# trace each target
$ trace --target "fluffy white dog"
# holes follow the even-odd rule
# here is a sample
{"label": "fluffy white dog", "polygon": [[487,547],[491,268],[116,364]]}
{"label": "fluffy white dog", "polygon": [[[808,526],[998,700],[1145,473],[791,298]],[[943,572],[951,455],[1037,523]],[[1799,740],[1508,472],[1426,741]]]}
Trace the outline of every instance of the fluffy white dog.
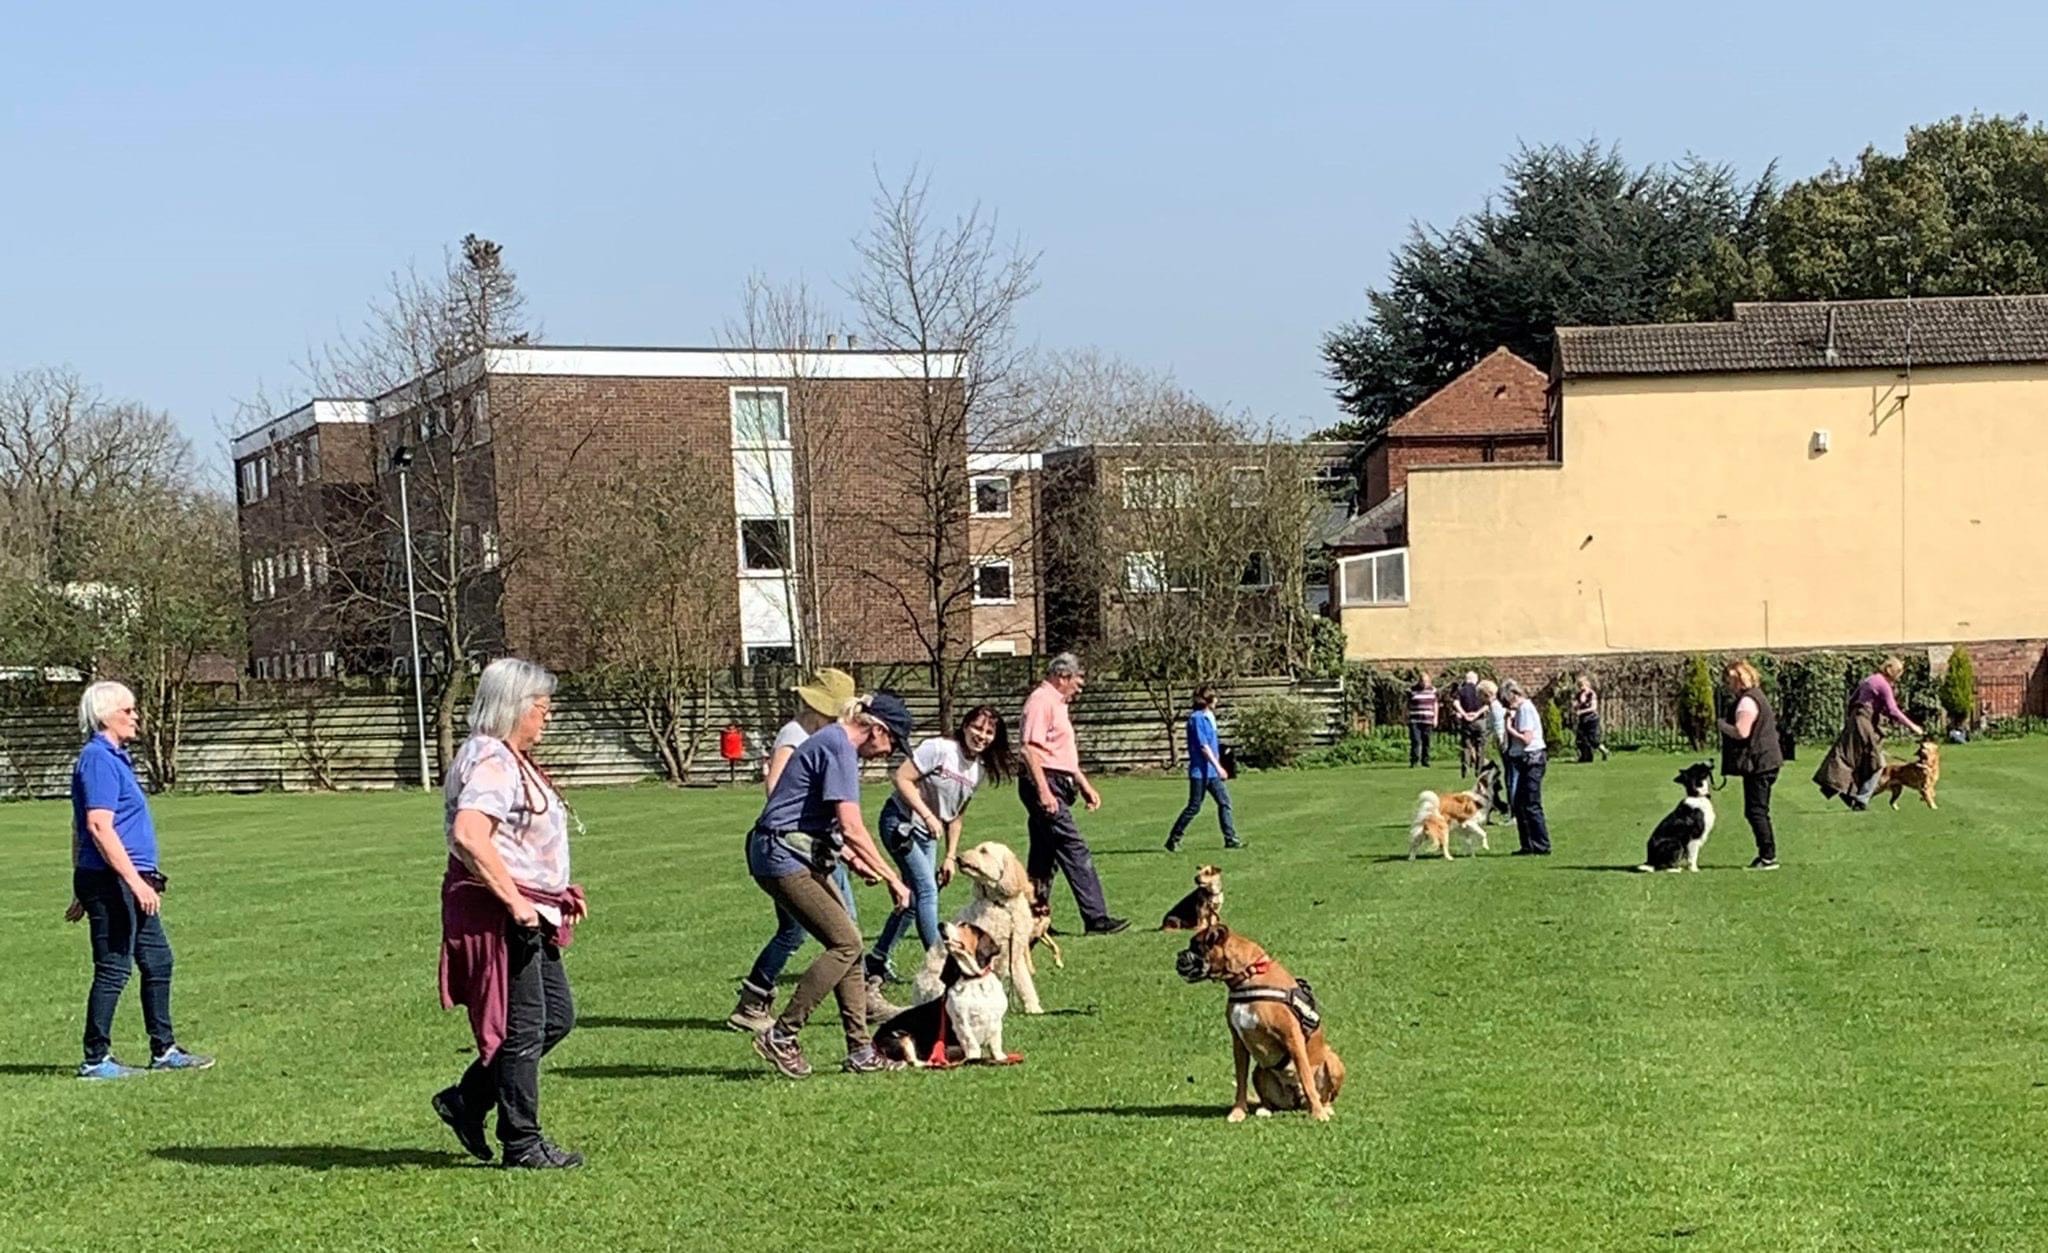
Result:
{"label": "fluffy white dog", "polygon": [[[994,940],[1000,953],[993,968],[1009,978],[1025,1014],[1044,1013],[1034,982],[1031,953],[1032,889],[1022,861],[1002,842],[982,842],[959,855],[960,868],[973,882],[973,898],[956,916],[955,921],[976,926]],[[948,954],[944,943],[933,945],[913,982],[913,1004],[921,1004],[945,995],[942,974]]]}

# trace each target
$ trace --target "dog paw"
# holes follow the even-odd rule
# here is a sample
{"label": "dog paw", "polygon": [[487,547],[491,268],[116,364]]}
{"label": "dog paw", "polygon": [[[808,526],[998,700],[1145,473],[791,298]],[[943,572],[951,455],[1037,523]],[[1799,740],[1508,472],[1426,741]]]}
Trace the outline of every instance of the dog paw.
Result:
{"label": "dog paw", "polygon": [[1333,1115],[1333,1110],[1326,1105],[1321,1108],[1313,1112],[1312,1117],[1319,1122],[1325,1122],[1330,1121]]}
{"label": "dog paw", "polygon": [[[1244,1121],[1247,1116],[1247,1110],[1242,1106],[1236,1106],[1231,1109],[1226,1117],[1227,1122],[1235,1124]],[[1262,1108],[1261,1113],[1266,1113]]]}

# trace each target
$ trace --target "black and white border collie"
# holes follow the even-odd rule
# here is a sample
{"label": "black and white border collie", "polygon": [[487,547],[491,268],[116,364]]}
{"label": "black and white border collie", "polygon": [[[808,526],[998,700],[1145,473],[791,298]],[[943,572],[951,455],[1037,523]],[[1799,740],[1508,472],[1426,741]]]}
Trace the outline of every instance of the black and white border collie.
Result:
{"label": "black and white border collie", "polygon": [[1673,780],[1686,790],[1677,807],[1661,820],[1648,839],[1645,863],[1636,868],[1639,872],[1697,870],[1699,853],[1714,827],[1715,813],[1711,798],[1713,766],[1701,761],[1682,769]]}

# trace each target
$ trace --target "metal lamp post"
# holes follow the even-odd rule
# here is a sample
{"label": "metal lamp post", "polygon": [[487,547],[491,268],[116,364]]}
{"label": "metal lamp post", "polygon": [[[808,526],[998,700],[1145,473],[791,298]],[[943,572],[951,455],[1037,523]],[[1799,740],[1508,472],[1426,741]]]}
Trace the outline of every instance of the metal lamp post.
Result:
{"label": "metal lamp post", "polygon": [[402,541],[408,606],[408,620],[410,633],[412,682],[415,706],[419,769],[422,788],[430,787],[432,783],[425,732],[423,686],[409,501],[409,472],[414,454],[409,446],[400,444],[393,453],[392,464],[399,477],[401,504]]}

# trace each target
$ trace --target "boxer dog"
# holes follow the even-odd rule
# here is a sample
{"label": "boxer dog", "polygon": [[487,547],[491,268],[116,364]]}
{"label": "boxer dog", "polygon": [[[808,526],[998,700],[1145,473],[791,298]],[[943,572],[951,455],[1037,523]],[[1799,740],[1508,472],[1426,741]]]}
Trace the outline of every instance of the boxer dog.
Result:
{"label": "boxer dog", "polygon": [[1261,1117],[1276,1109],[1289,1110],[1305,1106],[1316,1121],[1329,1120],[1345,1074],[1341,1059],[1328,1045],[1312,990],[1273,960],[1257,943],[1218,924],[1197,932],[1176,959],[1176,971],[1186,982],[1220,981],[1228,988],[1227,1019],[1232,1033],[1236,1087],[1228,1122],[1241,1122],[1248,1113],[1248,1080],[1259,1096]]}

